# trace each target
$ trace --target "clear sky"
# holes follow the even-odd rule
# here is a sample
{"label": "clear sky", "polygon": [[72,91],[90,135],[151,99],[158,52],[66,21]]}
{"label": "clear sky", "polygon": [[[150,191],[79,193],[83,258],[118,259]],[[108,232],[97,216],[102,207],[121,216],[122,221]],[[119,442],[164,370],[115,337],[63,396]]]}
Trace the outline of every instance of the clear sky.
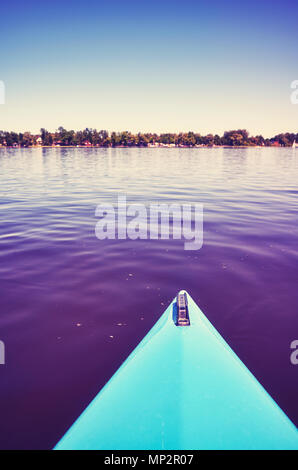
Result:
{"label": "clear sky", "polygon": [[290,103],[290,83],[298,77],[298,0],[208,1],[175,0],[103,1],[55,1],[1,1],[0,12],[1,19],[0,34],[0,79],[6,84],[6,105],[0,105],[0,129],[37,132],[41,126],[53,131],[61,125],[69,129],[92,128],[114,130],[172,132],[192,130],[204,134],[209,132],[222,134],[225,129],[246,128],[253,134],[273,135],[279,132],[298,131],[298,106]]}

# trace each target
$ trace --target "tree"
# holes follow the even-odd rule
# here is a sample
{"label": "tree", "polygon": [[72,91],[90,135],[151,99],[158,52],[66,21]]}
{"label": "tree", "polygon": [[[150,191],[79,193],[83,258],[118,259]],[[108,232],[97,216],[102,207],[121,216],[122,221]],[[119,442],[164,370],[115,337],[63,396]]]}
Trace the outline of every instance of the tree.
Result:
{"label": "tree", "polygon": [[42,145],[45,146],[51,146],[53,144],[53,140],[52,136],[46,129],[42,128],[41,127],[40,132],[42,141]]}

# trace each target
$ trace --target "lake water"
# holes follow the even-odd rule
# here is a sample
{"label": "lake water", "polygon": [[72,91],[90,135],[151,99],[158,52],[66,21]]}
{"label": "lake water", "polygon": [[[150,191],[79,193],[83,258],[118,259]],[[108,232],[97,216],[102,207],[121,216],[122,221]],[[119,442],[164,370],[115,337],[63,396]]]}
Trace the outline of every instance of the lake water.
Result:
{"label": "lake water", "polygon": [[[0,149],[1,218],[0,227],[0,339],[5,342],[6,364],[0,366],[0,411],[1,421],[0,448],[51,448],[156,321],[179,290],[187,289],[212,323],[297,426],[298,422],[298,367],[290,363],[290,343],[298,337],[298,149],[258,149]],[[204,245],[200,251],[184,251],[182,240],[98,240],[95,236],[95,208],[100,203],[116,203],[119,194],[126,194],[128,203],[204,203]]]}

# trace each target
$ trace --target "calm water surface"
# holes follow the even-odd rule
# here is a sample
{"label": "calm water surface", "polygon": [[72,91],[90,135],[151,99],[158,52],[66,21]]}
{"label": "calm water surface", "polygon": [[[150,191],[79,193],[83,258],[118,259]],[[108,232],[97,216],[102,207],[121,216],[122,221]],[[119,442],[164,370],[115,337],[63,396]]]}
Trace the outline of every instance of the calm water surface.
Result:
{"label": "calm water surface", "polygon": [[[0,227],[0,338],[6,345],[6,366],[0,366],[0,416],[1,421],[0,448],[51,448],[159,317],[179,289],[187,289],[212,323],[293,421],[298,425],[298,367],[290,364],[290,344],[298,335],[298,150],[284,149],[51,149],[4,150],[0,151],[1,220]],[[129,202],[204,203],[204,245],[200,251],[184,251],[183,241],[163,240],[120,240],[99,241],[95,236],[95,209],[98,203],[116,203],[118,194],[126,194]]]}

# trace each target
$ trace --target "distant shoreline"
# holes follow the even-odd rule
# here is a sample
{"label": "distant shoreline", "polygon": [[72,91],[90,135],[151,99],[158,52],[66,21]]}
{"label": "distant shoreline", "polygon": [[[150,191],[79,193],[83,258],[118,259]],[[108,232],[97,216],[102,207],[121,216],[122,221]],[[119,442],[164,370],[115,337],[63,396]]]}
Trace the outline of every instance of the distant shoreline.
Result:
{"label": "distant shoreline", "polygon": [[222,136],[210,134],[204,135],[192,131],[176,133],[140,133],[134,134],[128,131],[116,132],[109,132],[105,130],[99,130],[88,128],[78,131],[68,130],[60,126],[56,132],[50,132],[41,127],[39,134],[32,134],[29,132],[20,133],[4,131],[0,131],[0,147],[17,148],[41,147],[48,148],[56,147],[69,148],[171,148],[248,148],[252,147],[256,148],[269,147],[298,147],[298,133],[287,133],[279,134],[271,138],[265,138],[261,135],[254,136],[250,136],[246,129],[242,129],[226,131]]}
{"label": "distant shoreline", "polygon": [[283,148],[290,148],[293,146],[278,146],[274,145],[270,146],[259,146],[255,145],[245,146],[209,146],[205,145],[195,146],[178,146],[165,145],[155,146],[136,146],[138,145],[130,146],[125,146],[121,145],[117,146],[105,146],[87,145],[89,146],[81,145],[57,145],[45,146],[41,145],[25,146],[0,146],[0,150],[11,149],[19,150],[28,149],[78,149],[76,148],[85,149],[170,149],[168,148],[175,149],[254,149]]}

